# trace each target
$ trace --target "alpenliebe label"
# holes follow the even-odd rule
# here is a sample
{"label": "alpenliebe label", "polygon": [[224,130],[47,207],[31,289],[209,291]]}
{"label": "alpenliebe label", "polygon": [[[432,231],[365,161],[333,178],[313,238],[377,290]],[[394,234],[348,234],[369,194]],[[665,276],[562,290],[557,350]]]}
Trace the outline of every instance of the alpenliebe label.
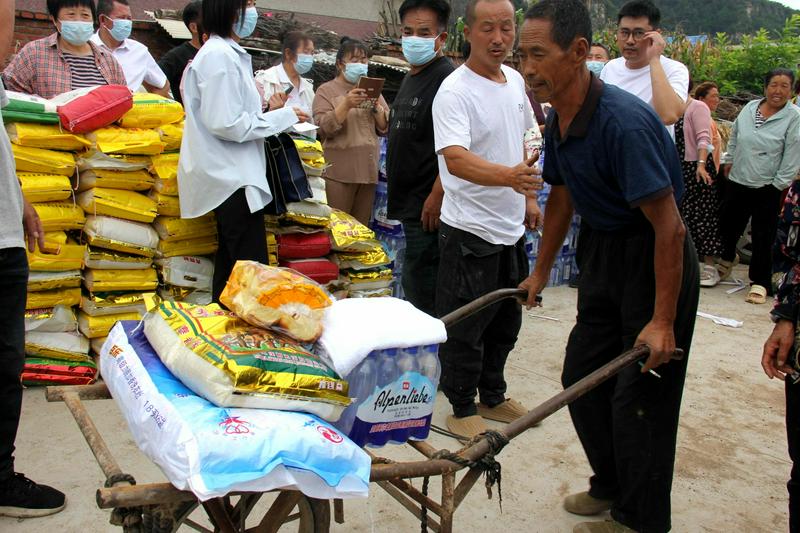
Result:
{"label": "alpenliebe label", "polygon": [[428,436],[436,393],[436,388],[429,378],[416,372],[406,372],[395,381],[382,387],[376,387],[373,393],[359,405],[350,435],[351,439],[359,445],[370,444],[380,446],[390,441],[397,442],[404,442],[410,439],[423,440]]}

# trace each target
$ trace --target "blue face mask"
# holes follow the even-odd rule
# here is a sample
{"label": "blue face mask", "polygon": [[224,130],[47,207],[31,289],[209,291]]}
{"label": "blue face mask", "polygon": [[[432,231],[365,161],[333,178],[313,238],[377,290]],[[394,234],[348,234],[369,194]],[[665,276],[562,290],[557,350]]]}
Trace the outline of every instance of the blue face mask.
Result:
{"label": "blue face mask", "polygon": [[75,46],[85,45],[94,33],[94,27],[92,22],[78,21],[61,21],[61,36],[69,43]]}
{"label": "blue face mask", "polygon": [[247,7],[244,18],[235,23],[233,29],[234,33],[240,38],[248,38],[253,32],[255,30],[258,19],[258,13],[256,7]]}
{"label": "blue face mask", "polygon": [[298,74],[303,75],[310,71],[314,63],[314,59],[312,55],[308,54],[298,54],[297,60],[294,65],[296,70]]}
{"label": "blue face mask", "polygon": [[601,72],[606,64],[600,61],[587,61],[586,63],[589,70],[597,76],[599,77]]}
{"label": "blue face mask", "polygon": [[362,77],[367,76],[368,72],[368,65],[361,63],[348,63],[345,67],[344,75],[346,80],[350,83],[354,84]]}
{"label": "blue face mask", "polygon": [[132,29],[132,21],[125,19],[111,19],[114,25],[108,30],[112,38],[119,42],[122,42],[130,36]]}
{"label": "blue face mask", "polygon": [[402,51],[407,61],[413,66],[418,66],[427,64],[436,57],[435,41],[439,37],[427,38],[412,36],[402,36]]}

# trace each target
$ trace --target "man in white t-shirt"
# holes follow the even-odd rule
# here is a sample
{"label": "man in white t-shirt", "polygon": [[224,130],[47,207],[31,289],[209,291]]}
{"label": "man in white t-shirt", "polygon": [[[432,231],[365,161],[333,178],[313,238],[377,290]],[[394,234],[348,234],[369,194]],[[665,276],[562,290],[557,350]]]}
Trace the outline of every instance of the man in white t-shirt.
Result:
{"label": "man in white t-shirt", "polygon": [[618,15],[617,43],[622,56],[607,63],[599,77],[605,82],[617,86],[636,96],[652,106],[674,138],[674,124],[683,116],[688,96],[689,74],[686,65],[663,56],[666,43],[660,32],[659,26],[661,17],[660,11],[650,0],[633,0],[622,7]]}
{"label": "man in white t-shirt", "polygon": [[[517,287],[529,270],[523,235],[526,222],[539,214],[535,196],[542,183],[534,156],[526,161],[523,146],[524,131],[536,125],[521,75],[503,64],[513,44],[515,36],[514,7],[510,0],[471,0],[467,6],[465,35],[472,47],[468,61],[444,80],[433,103],[435,148],[439,156],[439,170],[445,194],[441,210],[439,278],[436,295],[436,311],[441,316],[494,290]],[[521,324],[521,307],[517,301],[506,300],[464,320],[449,329],[449,340],[439,349],[442,368],[441,387],[453,407],[454,415],[447,418],[448,429],[468,438],[487,430],[484,418],[505,422],[512,421],[527,412],[521,404],[505,397],[504,363],[515,344]]]}
{"label": "man in white t-shirt", "polygon": [[128,87],[133,91],[137,91],[143,88],[149,92],[159,94],[166,97],[170,97],[170,86],[166,75],[158,65],[144,44],[129,38],[132,28],[132,15],[128,0],[99,0],[97,8],[100,26],[98,32],[93,35],[91,39],[96,45],[105,47],[110,50],[123,69]]}

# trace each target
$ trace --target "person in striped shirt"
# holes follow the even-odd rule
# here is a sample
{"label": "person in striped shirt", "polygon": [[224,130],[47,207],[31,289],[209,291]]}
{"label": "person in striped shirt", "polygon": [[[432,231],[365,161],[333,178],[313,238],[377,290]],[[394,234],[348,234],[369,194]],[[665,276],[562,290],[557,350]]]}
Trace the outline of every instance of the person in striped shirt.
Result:
{"label": "person in striped shirt", "polygon": [[13,58],[2,74],[2,80],[8,90],[37,95],[48,99],[74,89],[98,85],[115,84],[126,85],[125,75],[120,65],[108,50],[98,47],[90,41],[97,18],[93,0],[47,0],[48,11],[56,30],[52,35],[26,44]]}

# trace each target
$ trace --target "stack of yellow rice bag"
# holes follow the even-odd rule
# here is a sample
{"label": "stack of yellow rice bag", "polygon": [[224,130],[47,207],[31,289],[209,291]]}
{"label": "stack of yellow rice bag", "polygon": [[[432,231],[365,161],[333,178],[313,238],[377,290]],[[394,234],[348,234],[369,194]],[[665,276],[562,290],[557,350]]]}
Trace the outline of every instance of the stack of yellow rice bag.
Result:
{"label": "stack of yellow rice bag", "polygon": [[[28,254],[30,272],[26,310],[26,362],[23,377],[26,383],[35,383],[49,375],[57,377],[52,383],[84,383],[93,381],[96,371],[89,355],[89,341],[78,332],[76,310],[81,298],[81,271],[85,247],[66,232],[80,230],[85,224],[84,211],[73,203],[73,194],[70,178],[75,171],[76,164],[73,152],[86,148],[90,143],[83,136],[62,132],[58,125],[10,123],[6,125],[14,154],[17,173],[24,195],[37,211],[45,231],[45,248]],[[82,375],[82,380],[69,381],[69,376]]]}
{"label": "stack of yellow rice bag", "polygon": [[[6,125],[16,161],[17,172],[26,199],[33,204],[44,225],[46,248],[29,254],[30,275],[27,322],[28,334],[27,351],[30,356],[91,365],[90,348],[97,352],[115,321],[141,318],[145,308],[143,294],[160,288],[161,296],[203,304],[209,302],[214,263],[207,257],[217,250],[216,223],[212,215],[192,220],[181,220],[177,181],[178,155],[182,139],[184,111],[179,103],[153,94],[135,94],[133,108],[115,124],[80,136],[62,130],[58,124],[10,123]],[[45,370],[32,366],[27,383],[55,383],[86,382],[82,369],[49,367]]]}
{"label": "stack of yellow rice bag", "polygon": [[331,217],[330,230],[333,251],[332,259],[339,266],[342,279],[348,284],[348,297],[378,297],[391,296],[393,276],[390,259],[380,241],[376,240],[374,231],[360,223],[352,216],[342,211],[333,209]]}

